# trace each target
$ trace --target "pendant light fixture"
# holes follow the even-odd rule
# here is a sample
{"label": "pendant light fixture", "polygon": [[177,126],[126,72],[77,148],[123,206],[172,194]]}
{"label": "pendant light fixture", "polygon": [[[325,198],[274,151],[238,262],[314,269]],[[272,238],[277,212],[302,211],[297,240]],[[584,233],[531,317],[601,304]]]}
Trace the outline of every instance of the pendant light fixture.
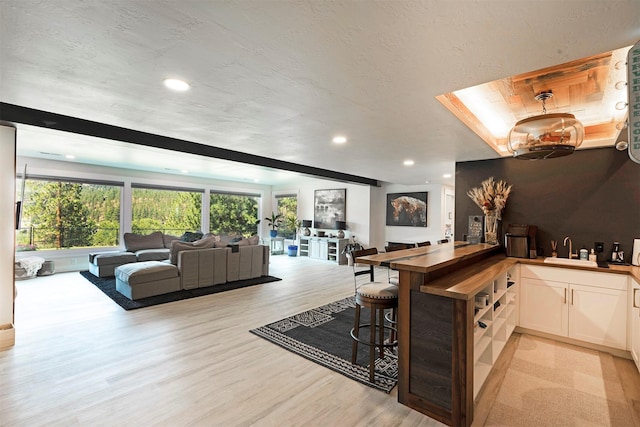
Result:
{"label": "pendant light fixture", "polygon": [[535,99],[542,102],[542,114],[524,119],[517,122],[508,135],[508,148],[517,159],[533,160],[559,157],[571,154],[582,143],[584,135],[584,128],[582,124],[573,114],[563,113],[546,114],[546,101],[554,96],[550,89],[537,95]]}

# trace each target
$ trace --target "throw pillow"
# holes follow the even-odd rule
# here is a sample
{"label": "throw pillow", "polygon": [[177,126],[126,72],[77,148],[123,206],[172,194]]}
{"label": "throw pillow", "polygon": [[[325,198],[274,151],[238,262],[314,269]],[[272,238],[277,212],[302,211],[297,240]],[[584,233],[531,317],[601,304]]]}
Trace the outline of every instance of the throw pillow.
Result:
{"label": "throw pillow", "polygon": [[172,242],[175,240],[180,240],[180,238],[181,237],[164,234],[163,237],[163,239],[164,247],[170,249],[171,247]]}
{"label": "throw pillow", "polygon": [[212,233],[208,233],[204,234],[203,238],[208,238],[213,237],[216,242],[220,241],[221,239],[221,237]]}
{"label": "throw pillow", "polygon": [[180,240],[183,242],[193,242],[199,240],[203,238],[203,233],[201,232],[186,232],[181,236]]}
{"label": "throw pillow", "polygon": [[148,249],[160,249],[164,248],[163,233],[159,232],[155,232],[148,235],[141,235],[133,233],[124,233],[124,240],[126,251],[131,252],[135,252],[139,250]]}
{"label": "throw pillow", "polygon": [[259,237],[260,236],[257,235],[253,236],[249,237],[251,238],[242,239],[235,242],[233,243],[241,246],[251,246],[258,245],[259,243]]}
{"label": "throw pillow", "polygon": [[178,253],[182,251],[189,250],[194,250],[212,248],[214,247],[215,242],[213,238],[206,238],[191,242],[184,242],[177,240],[172,242],[171,248],[170,261],[172,264],[177,265]]}

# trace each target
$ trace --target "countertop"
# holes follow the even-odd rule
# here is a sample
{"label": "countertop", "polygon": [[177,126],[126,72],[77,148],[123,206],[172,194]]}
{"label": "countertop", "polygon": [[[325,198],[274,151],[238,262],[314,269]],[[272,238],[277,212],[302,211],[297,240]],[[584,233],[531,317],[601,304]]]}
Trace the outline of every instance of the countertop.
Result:
{"label": "countertop", "polygon": [[608,268],[572,266],[544,263],[543,256],[535,259],[507,258],[503,253],[491,257],[428,283],[420,287],[421,292],[453,298],[470,300],[478,292],[483,289],[492,278],[503,273],[516,264],[538,265],[553,268],[573,269],[617,274],[630,275],[640,282],[640,267],[632,266],[612,265]]}
{"label": "countertop", "polygon": [[427,246],[395,251],[366,256],[357,258],[356,262],[365,264],[389,266],[393,269],[426,273],[450,266],[462,261],[466,260],[472,256],[495,251],[500,247],[498,245],[478,244],[469,244],[466,242],[455,242],[451,243]]}
{"label": "countertop", "polygon": [[[469,300],[485,286],[486,282],[517,264],[537,265],[553,268],[561,268],[630,275],[640,282],[640,267],[634,266],[610,265],[609,268],[579,266],[544,263],[544,257],[539,257],[535,259],[513,258],[507,258],[504,254],[500,253],[478,261],[478,262],[434,280],[420,287],[422,292],[458,299]],[[358,258],[356,262],[377,265],[386,265],[394,269],[422,273],[427,273],[452,266],[479,254],[494,252],[500,247],[496,245],[478,244],[466,244],[466,242],[456,242],[447,244],[422,247],[384,253]]]}
{"label": "countertop", "polygon": [[525,259],[517,258],[518,262],[522,264],[537,265],[548,267],[575,269],[605,273],[624,274],[634,277],[640,283],[640,267],[629,265],[621,265],[609,264],[609,268],[595,267],[588,267],[559,264],[544,263],[544,257],[539,257],[535,259]]}

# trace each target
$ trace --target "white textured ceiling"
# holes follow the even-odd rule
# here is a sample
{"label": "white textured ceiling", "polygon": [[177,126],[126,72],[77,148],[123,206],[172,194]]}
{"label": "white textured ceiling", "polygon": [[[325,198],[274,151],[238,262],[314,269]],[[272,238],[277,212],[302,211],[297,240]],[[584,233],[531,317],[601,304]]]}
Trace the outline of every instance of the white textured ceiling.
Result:
{"label": "white textured ceiling", "polygon": [[[517,1],[302,1],[155,1],[1,0],[0,5],[0,101],[152,133],[394,183],[413,184],[443,182],[442,173],[454,173],[454,162],[499,157],[496,153],[435,99],[436,95],[631,45],[640,39],[640,1]],[[76,160],[91,163],[146,168],[127,152],[129,146],[92,140]],[[20,155],[47,152],[66,154],[65,148],[82,146],[79,142],[66,146],[64,137],[47,141],[42,132],[26,130],[19,140]],[[192,83],[192,89],[184,93],[168,92],[160,82],[166,77],[180,77]],[[158,155],[154,158],[162,169],[176,169],[181,157]],[[191,159],[194,175],[206,175],[215,162]],[[336,134],[346,135],[349,142],[338,147],[330,142]],[[416,162],[411,168],[401,165],[409,157]]]}

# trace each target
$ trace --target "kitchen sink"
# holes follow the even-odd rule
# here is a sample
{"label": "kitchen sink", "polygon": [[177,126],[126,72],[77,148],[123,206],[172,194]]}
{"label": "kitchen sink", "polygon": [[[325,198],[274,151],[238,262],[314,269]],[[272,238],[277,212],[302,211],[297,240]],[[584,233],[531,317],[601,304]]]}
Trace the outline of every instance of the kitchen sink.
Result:
{"label": "kitchen sink", "polygon": [[565,265],[569,265],[587,267],[598,267],[597,261],[593,261],[576,259],[561,258],[555,257],[547,257],[544,259],[544,263],[556,264]]}

